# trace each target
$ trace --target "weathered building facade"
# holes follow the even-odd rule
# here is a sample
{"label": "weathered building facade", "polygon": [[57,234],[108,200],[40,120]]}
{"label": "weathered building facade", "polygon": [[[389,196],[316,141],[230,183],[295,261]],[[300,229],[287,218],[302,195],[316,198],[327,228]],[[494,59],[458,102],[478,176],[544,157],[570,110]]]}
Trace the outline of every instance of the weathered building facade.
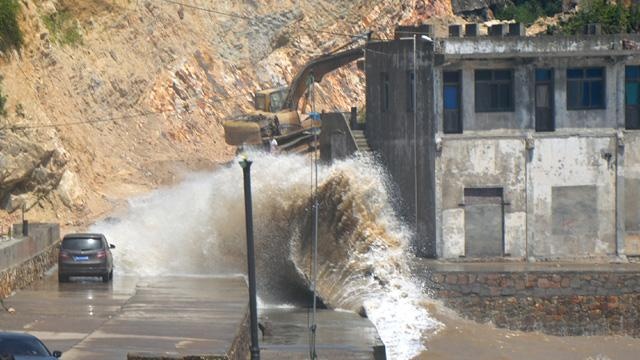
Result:
{"label": "weathered building facade", "polygon": [[417,250],[420,255],[444,258],[578,258],[640,255],[640,35],[604,35],[524,37],[516,26],[516,31],[497,29],[489,32],[499,36],[475,36],[434,39],[417,34],[391,41],[368,43],[365,64],[367,79],[367,135],[372,148],[378,152],[395,181],[409,222],[415,224]]}

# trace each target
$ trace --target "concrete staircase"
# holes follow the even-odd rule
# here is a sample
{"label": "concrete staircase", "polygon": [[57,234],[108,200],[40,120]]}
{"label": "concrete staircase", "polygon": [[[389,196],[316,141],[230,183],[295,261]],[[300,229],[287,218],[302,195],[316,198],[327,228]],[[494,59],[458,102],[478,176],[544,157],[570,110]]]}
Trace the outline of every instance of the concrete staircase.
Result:
{"label": "concrete staircase", "polygon": [[370,152],[372,151],[369,145],[363,130],[352,130],[352,133],[356,143],[357,148],[359,152]]}

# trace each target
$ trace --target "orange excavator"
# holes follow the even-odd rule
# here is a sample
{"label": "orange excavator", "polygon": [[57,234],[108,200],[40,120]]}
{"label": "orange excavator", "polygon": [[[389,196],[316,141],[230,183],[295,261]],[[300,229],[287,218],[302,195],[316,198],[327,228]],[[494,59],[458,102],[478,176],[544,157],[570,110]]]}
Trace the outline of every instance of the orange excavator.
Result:
{"label": "orange excavator", "polygon": [[[320,82],[326,74],[364,57],[364,47],[357,47],[351,49],[329,53],[310,60],[294,77],[289,87],[285,87],[256,91],[254,101],[255,110],[249,114],[245,115],[238,119],[226,121],[223,125],[225,133],[225,139],[228,144],[237,146],[246,145],[259,145],[268,143],[272,136],[281,144],[303,132],[314,125],[313,121],[301,121],[302,115],[298,110],[300,99],[304,98],[306,106],[307,98],[303,97],[311,82]],[[304,104],[301,109],[305,108]]]}

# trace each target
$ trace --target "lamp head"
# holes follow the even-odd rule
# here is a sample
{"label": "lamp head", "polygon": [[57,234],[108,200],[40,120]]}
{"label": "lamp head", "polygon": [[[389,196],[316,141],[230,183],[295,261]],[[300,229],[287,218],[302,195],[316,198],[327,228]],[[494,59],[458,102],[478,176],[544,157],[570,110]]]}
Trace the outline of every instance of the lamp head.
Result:
{"label": "lamp head", "polygon": [[246,154],[244,154],[239,157],[241,158],[239,161],[240,166],[244,169],[245,168],[249,167],[252,163],[252,161],[247,158]]}

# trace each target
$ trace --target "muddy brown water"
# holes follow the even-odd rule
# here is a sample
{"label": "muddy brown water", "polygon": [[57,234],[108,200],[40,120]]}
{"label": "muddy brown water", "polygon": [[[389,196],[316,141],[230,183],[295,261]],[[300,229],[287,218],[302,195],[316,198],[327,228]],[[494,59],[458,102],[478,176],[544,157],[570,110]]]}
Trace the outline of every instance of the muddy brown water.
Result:
{"label": "muddy brown water", "polygon": [[521,360],[547,360],[551,359],[584,360],[628,360],[640,359],[640,339],[626,336],[554,336],[536,332],[524,332],[505,329],[499,329],[490,324],[481,324],[461,318],[451,311],[438,305],[429,307],[430,313],[445,325],[444,329],[424,340],[428,349],[415,359],[444,360],[463,359],[486,360],[504,360],[508,359]]}

